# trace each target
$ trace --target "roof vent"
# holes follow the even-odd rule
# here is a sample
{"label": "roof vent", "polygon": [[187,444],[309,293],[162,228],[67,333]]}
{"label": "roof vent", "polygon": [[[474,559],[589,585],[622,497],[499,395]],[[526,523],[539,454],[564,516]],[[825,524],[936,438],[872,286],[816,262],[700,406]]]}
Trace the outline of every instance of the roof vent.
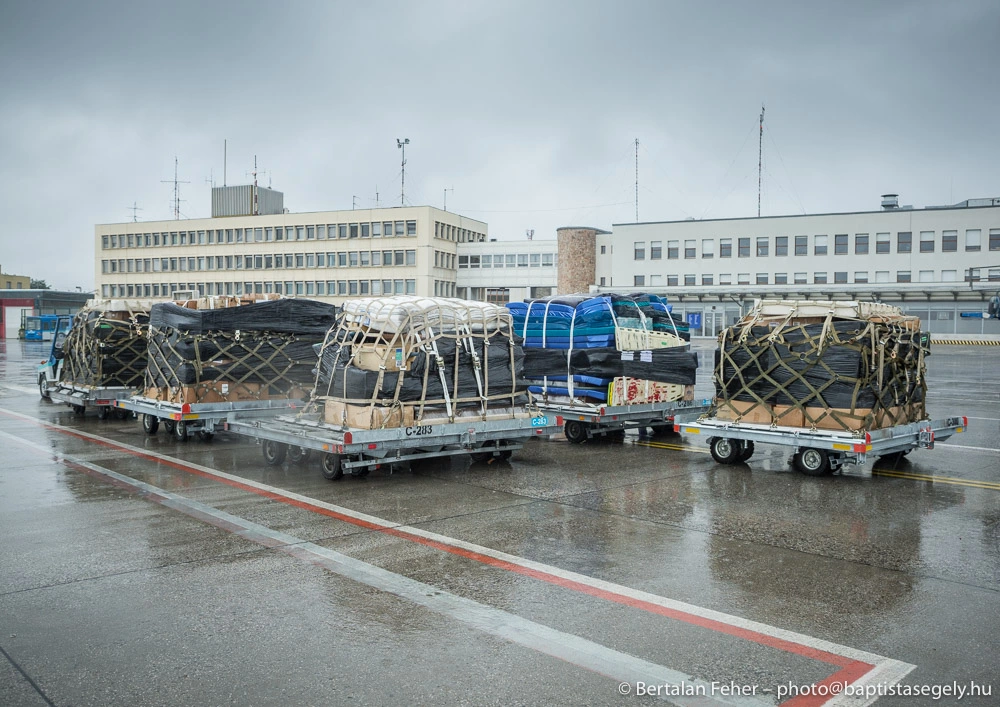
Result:
{"label": "roof vent", "polygon": [[899,209],[898,198],[898,194],[882,194],[882,207],[884,211]]}

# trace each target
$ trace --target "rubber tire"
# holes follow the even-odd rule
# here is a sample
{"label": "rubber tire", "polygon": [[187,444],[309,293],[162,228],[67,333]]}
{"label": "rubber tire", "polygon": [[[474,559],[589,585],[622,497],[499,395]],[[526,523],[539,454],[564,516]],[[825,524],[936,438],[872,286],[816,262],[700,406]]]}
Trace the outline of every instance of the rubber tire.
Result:
{"label": "rubber tire", "polygon": [[131,411],[124,408],[114,407],[114,414],[117,419],[123,421],[129,418]]}
{"label": "rubber tire", "polygon": [[197,431],[197,436],[200,442],[205,443],[210,443],[214,440],[215,432],[211,431],[203,430]]}
{"label": "rubber tire", "polygon": [[331,481],[343,479],[344,473],[341,463],[342,459],[341,455],[327,453],[322,455],[321,464],[321,468],[324,478]]}
{"label": "rubber tire", "polygon": [[743,440],[743,450],[740,456],[739,461],[743,462],[747,462],[752,456],[754,454],[755,448],[754,442],[751,440]]}
{"label": "rubber tire", "polygon": [[807,448],[801,450],[794,455],[793,460],[793,464],[797,470],[804,474],[811,476],[823,476],[832,472],[828,455],[825,451],[812,448]]}
{"label": "rubber tire", "polygon": [[709,440],[710,452],[713,458],[717,463],[729,465],[739,463],[743,451],[743,445],[741,440],[732,439],[723,437],[716,437]]}
{"label": "rubber tire", "polygon": [[564,433],[569,443],[578,444],[585,442],[588,438],[587,427],[583,422],[575,420],[567,420],[564,424]]}
{"label": "rubber tire", "polygon": [[474,452],[470,453],[470,457],[473,463],[483,463],[489,461],[493,456],[493,451],[488,451],[486,452]]}
{"label": "rubber tire", "polygon": [[97,406],[97,418],[100,420],[105,420],[109,418],[111,411],[108,406],[100,405],[102,406]]}
{"label": "rubber tire", "polygon": [[85,415],[85,407],[81,405],[71,405],[74,414],[81,416]]}
{"label": "rubber tire", "polygon": [[172,436],[175,434],[176,426],[176,421],[171,419],[163,419],[163,425],[165,430],[167,434]]}
{"label": "rubber tire", "polygon": [[310,450],[297,445],[288,445],[287,456],[289,463],[302,465],[307,462],[310,457]]}
{"label": "rubber tire", "polygon": [[183,443],[188,441],[189,437],[186,421],[181,420],[175,422],[173,433],[176,440]]}
{"label": "rubber tire", "polygon": [[513,454],[513,450],[507,449],[508,450],[503,450],[499,452],[498,458],[502,461],[510,460]]}
{"label": "rubber tire", "polygon": [[287,445],[271,440],[264,440],[261,446],[265,463],[269,466],[277,466],[281,465],[286,457],[287,451]]}
{"label": "rubber tire", "polygon": [[142,414],[142,427],[145,433],[149,435],[154,435],[157,433],[159,426],[159,418],[150,414]]}
{"label": "rubber tire", "polygon": [[40,396],[43,400],[52,400],[47,389],[47,377],[43,374],[38,377],[39,392]]}

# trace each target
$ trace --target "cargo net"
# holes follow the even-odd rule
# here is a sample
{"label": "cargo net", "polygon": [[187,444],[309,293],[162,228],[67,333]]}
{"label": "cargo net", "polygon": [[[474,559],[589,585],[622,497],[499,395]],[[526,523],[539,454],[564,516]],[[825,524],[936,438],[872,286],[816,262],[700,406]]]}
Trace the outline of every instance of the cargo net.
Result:
{"label": "cargo net", "polygon": [[214,310],[195,310],[168,303],[153,305],[149,335],[149,352],[145,380],[145,396],[160,400],[190,403],[231,402],[305,397],[313,382],[317,359],[315,347],[335,321],[335,306],[306,300],[276,300]]}
{"label": "cargo net", "polygon": [[526,392],[519,384],[525,355],[512,337],[511,318],[506,309],[491,304],[454,299],[397,296],[346,301],[337,327],[328,333],[321,349],[313,400],[326,404],[326,422],[354,427],[376,428],[407,425],[432,419],[452,422],[458,417],[512,417],[525,415]]}
{"label": "cargo net", "polygon": [[60,382],[84,386],[139,388],[143,383],[147,362],[147,335],[149,320],[148,310],[130,307],[122,310],[83,309],[78,313],[62,347],[63,363],[60,373]]}
{"label": "cargo net", "polygon": [[753,319],[723,330],[715,357],[716,417],[738,421],[766,422],[776,425],[861,432],[926,419],[925,356],[929,355],[929,336],[919,331],[919,321],[914,316],[863,320],[839,319],[828,313],[823,321],[806,323],[789,316],[777,321],[763,322]]}

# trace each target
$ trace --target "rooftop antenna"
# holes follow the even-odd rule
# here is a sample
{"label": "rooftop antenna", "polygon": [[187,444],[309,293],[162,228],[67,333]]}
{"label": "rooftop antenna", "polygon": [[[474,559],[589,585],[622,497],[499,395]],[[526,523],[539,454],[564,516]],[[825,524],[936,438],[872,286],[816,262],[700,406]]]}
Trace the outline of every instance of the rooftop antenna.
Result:
{"label": "rooftop antenna", "polygon": [[635,222],[638,223],[639,219],[638,210],[639,190],[638,167],[638,155],[639,141],[637,137],[635,140]]}
{"label": "rooftop antenna", "polygon": [[444,188],[444,203],[443,210],[447,212],[447,194],[449,191],[454,192],[454,188],[453,187],[451,188]]}
{"label": "rooftop antenna", "polygon": [[760,217],[761,213],[761,196],[762,174],[762,140],[765,109],[764,105],[762,103],[759,126],[759,149],[758,172],[758,207],[757,216]]}
{"label": "rooftop antenna", "polygon": [[205,179],[205,183],[211,184],[210,185],[215,189],[214,172],[210,167],[210,175],[209,177]]}
{"label": "rooftop antenna", "polygon": [[227,184],[226,175],[227,177],[227,141],[228,140],[224,139],[224,173],[223,186],[225,187]]}
{"label": "rooftop antenna", "polygon": [[352,197],[352,210],[356,209],[357,207],[357,201],[358,197],[355,195],[353,196]]}
{"label": "rooftop antenna", "polygon": [[378,187],[376,184],[375,195],[375,208],[379,208],[380,207],[379,194]]}
{"label": "rooftop antenna", "polygon": [[405,206],[405,167],[406,163],[405,156],[405,145],[409,144],[410,142],[409,138],[399,139],[397,137],[397,147],[402,150],[401,173],[401,206]]}
{"label": "rooftop antenna", "polygon": [[133,215],[133,222],[137,222],[137,211],[140,211],[144,209],[137,207],[137,202],[134,202],[132,207],[129,207],[129,210],[131,210]]}
{"label": "rooftop antenna", "polygon": [[188,184],[191,182],[178,179],[178,160],[175,155],[175,172],[173,180],[161,180],[161,183],[172,183],[174,190],[173,207],[174,217],[175,221],[180,219],[180,211],[179,206],[182,200],[179,197],[179,184]]}
{"label": "rooftop antenna", "polygon": [[533,240],[534,230],[535,229],[526,229],[526,233],[527,239],[529,241]]}
{"label": "rooftop antenna", "polygon": [[253,178],[253,198],[252,215],[259,215],[258,188],[258,179],[257,181],[258,174],[263,174],[267,172],[258,172],[257,163],[257,157],[255,154],[254,159],[254,166],[253,170],[250,174]]}

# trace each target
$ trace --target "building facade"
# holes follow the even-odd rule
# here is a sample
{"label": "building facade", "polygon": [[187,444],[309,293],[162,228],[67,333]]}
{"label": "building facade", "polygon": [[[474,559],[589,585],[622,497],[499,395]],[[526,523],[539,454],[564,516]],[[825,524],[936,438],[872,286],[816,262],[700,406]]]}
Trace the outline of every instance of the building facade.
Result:
{"label": "building facade", "polygon": [[614,225],[612,233],[596,236],[595,291],[643,290],[666,294],[680,313],[691,315],[701,335],[711,336],[734,322],[755,297],[876,299],[898,305],[928,322],[930,331],[938,333],[992,333],[995,323],[961,315],[981,311],[987,300],[1000,289],[1000,199],[969,200],[958,205],[920,209],[898,208],[889,194],[881,211],[772,217],[621,224]]}
{"label": "building facade", "polygon": [[25,290],[30,289],[30,276],[15,275],[4,273],[0,265],[0,289],[13,290]]}
{"label": "building facade", "polygon": [[488,224],[428,206],[239,216],[197,219],[103,224],[95,226],[95,278],[97,294],[102,297],[171,298],[177,291],[192,291],[200,295],[240,295],[250,293],[277,293],[339,302],[351,297],[391,294],[456,296],[457,252],[460,244],[486,242],[488,235]]}
{"label": "building facade", "polygon": [[555,293],[558,275],[557,260],[557,242],[553,240],[534,240],[500,241],[493,240],[486,242],[463,243],[458,246],[458,264],[456,294],[460,298],[504,304],[508,302],[547,296]]}

